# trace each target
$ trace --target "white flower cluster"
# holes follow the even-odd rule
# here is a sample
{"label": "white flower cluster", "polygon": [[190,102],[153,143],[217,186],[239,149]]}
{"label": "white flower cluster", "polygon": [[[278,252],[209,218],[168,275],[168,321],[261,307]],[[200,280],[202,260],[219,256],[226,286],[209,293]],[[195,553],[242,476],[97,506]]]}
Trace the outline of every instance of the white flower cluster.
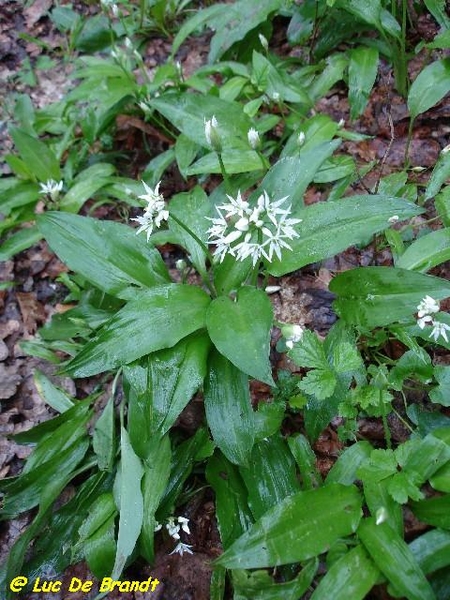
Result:
{"label": "white flower cluster", "polygon": [[299,325],[293,324],[285,324],[281,326],[281,332],[286,341],[286,347],[291,350],[294,346],[294,344],[298,342],[302,339],[304,332],[304,328]]}
{"label": "white flower cluster", "polygon": [[45,184],[43,183],[40,184],[40,189],[39,194],[45,194],[50,197],[53,202],[57,201],[61,192],[63,188],[63,180],[57,182],[52,179],[48,179]]}
{"label": "white flower cluster", "polygon": [[291,212],[291,207],[281,208],[287,197],[271,202],[265,190],[258,198],[255,206],[250,206],[249,202],[242,199],[240,192],[238,192],[236,199],[228,195],[229,202],[215,208],[220,216],[216,218],[209,218],[213,224],[208,231],[210,244],[217,245],[213,255],[218,257],[221,263],[228,253],[241,261],[250,256],[254,266],[263,258],[271,262],[274,254],[281,260],[281,248],[293,249],[285,240],[300,237],[293,227],[303,220],[295,218],[288,218]]}
{"label": "white flower cluster", "polygon": [[427,295],[421,301],[417,307],[418,313],[417,323],[420,328],[424,329],[426,325],[431,325],[433,328],[430,335],[436,342],[440,336],[442,336],[446,342],[448,342],[447,331],[450,331],[450,326],[442,322],[435,319],[433,315],[440,311],[439,303],[431,297]]}
{"label": "white flower cluster", "polygon": [[[165,527],[169,535],[178,542],[175,548],[170,554],[179,553],[181,556],[185,553],[193,554],[191,549],[193,547],[180,541],[180,530],[184,531],[185,533],[190,534],[189,524],[189,520],[185,517],[180,516],[176,518],[172,516],[167,519]],[[162,529],[162,525],[160,523],[156,523],[154,531],[156,532]]]}
{"label": "white flower cluster", "polygon": [[147,193],[139,196],[139,199],[143,199],[148,203],[142,216],[130,219],[139,223],[140,227],[137,229],[136,234],[146,231],[148,241],[152,232],[154,227],[160,228],[162,221],[168,221],[169,213],[166,207],[163,195],[159,191],[160,183],[159,181],[154,190],[149,187],[145,182],[142,182]]}

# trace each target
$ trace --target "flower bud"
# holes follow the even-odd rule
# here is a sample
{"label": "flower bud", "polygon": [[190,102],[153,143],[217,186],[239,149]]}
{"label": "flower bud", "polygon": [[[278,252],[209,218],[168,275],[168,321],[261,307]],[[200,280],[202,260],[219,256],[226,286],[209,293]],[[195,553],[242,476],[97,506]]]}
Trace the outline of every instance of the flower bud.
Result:
{"label": "flower bud", "polygon": [[219,132],[218,131],[218,123],[216,118],[213,115],[211,119],[205,121],[204,125],[205,137],[208,143],[215,152],[220,153],[222,150],[222,145]]}

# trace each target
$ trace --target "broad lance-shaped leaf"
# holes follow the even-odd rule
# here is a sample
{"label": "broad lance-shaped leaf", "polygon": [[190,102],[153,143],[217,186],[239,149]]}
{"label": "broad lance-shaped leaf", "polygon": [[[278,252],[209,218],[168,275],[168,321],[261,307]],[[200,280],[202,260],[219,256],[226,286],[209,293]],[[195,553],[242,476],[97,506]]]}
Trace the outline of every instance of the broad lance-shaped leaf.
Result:
{"label": "broad lance-shaped leaf", "polygon": [[254,418],[248,388],[248,377],[227,359],[214,349],[212,349],[209,360],[209,373],[206,378],[205,383],[204,398],[207,421],[215,442],[227,458],[232,462],[238,464],[247,464],[249,459],[254,441]]}
{"label": "broad lance-shaped leaf", "polygon": [[61,212],[48,212],[36,218],[39,228],[52,249],[69,268],[82,275],[95,286],[112,295],[124,298],[135,298],[136,287],[150,287],[169,282],[170,277],[158,251],[147,244],[144,236],[136,236],[135,230],[123,224],[99,220]]}
{"label": "broad lance-shaped leaf", "polygon": [[445,228],[434,231],[415,240],[400,257],[396,262],[396,267],[425,272],[438,265],[450,259],[450,228]]}
{"label": "broad lance-shaped leaf", "polygon": [[119,579],[128,558],[134,549],[142,527],[144,508],[143,496],[141,489],[141,481],[144,471],[140,460],[133,451],[127,431],[122,427],[121,434],[121,464],[118,479],[116,503],[120,513],[116,555],[112,575],[112,579]]}
{"label": "broad lance-shaped leaf", "polygon": [[293,217],[301,218],[302,222],[294,226],[300,237],[288,241],[292,249],[283,251],[281,260],[275,259],[268,267],[268,271],[275,276],[280,276],[298,269],[306,265],[337,254],[352,245],[364,242],[374,234],[390,227],[389,218],[396,214],[402,221],[424,211],[412,203],[402,199],[381,195],[360,195],[329,202],[315,204],[293,212]]}
{"label": "broad lance-shaped leaf", "polygon": [[10,132],[16,146],[22,159],[33,173],[36,178],[45,183],[48,180],[52,179],[58,182],[61,176],[60,165],[58,160],[55,155],[46,144],[42,141],[17,128],[12,128]]}
{"label": "broad lance-shaped leaf", "polygon": [[206,323],[211,340],[218,350],[239,369],[254,378],[274,386],[269,359],[270,341],[270,333],[273,317],[271,304],[266,294],[261,290],[246,286],[238,290],[236,301],[224,296],[214,299],[207,310]]}
{"label": "broad lance-shaped leaf", "polygon": [[381,523],[377,525],[374,518],[368,518],[361,523],[358,529],[358,535],[376,565],[395,588],[396,593],[411,600],[435,600],[435,595],[423,572],[420,568],[407,544],[393,528],[386,522]]}
{"label": "broad lance-shaped leaf", "polygon": [[335,277],[330,284],[330,291],[337,294],[338,298],[334,304],[335,311],[348,323],[354,323],[373,328],[383,326],[403,320],[412,320],[420,301],[427,295],[439,300],[450,296],[450,283],[443,279],[399,268],[383,267],[363,267],[344,272]]}
{"label": "broad lance-shaped leaf", "polygon": [[428,110],[443,98],[450,90],[450,59],[446,58],[434,62],[426,66],[419,74],[412,84],[409,91],[408,98],[408,106],[411,118],[414,119],[420,114]]}
{"label": "broad lance-shaped leaf", "polygon": [[215,562],[227,568],[263,568],[303,561],[327,551],[332,543],[338,539],[354,533],[360,521],[362,500],[356,487],[337,484],[330,484],[314,490],[310,490],[287,497],[276,506],[268,511]]}
{"label": "broad lance-shaped leaf", "polygon": [[312,595],[310,600],[363,600],[367,594],[377,582],[380,576],[380,572],[362,545],[358,545],[333,564]]}
{"label": "broad lance-shaped leaf", "polygon": [[167,284],[136,294],[135,300],[130,302],[115,315],[99,332],[97,337],[88,343],[82,350],[67,366],[65,370],[75,377],[87,377],[131,362],[154,351],[173,346],[184,337],[205,326],[205,313],[210,300],[209,296],[201,289],[193,286],[181,284]]}

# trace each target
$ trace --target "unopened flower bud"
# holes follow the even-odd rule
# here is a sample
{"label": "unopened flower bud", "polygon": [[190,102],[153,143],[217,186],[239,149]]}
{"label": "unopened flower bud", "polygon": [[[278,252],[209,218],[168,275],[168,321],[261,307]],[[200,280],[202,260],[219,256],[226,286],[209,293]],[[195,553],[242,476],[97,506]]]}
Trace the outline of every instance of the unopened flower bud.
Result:
{"label": "unopened flower bud", "polygon": [[222,146],[220,136],[218,130],[218,123],[216,118],[213,115],[212,118],[208,120],[205,120],[204,128],[206,140],[213,150],[218,153],[222,152]]}
{"label": "unopened flower bud", "polygon": [[187,266],[187,263],[182,259],[178,259],[175,264],[177,270],[181,272],[185,270]]}
{"label": "unopened flower bud", "polygon": [[338,123],[338,127],[339,129],[343,128],[345,124],[345,120],[342,118],[341,118]]}
{"label": "unopened flower bud", "polygon": [[258,34],[259,39],[261,44],[265,51],[268,51],[268,41],[266,37],[262,34]]}
{"label": "unopened flower bud", "polygon": [[260,146],[261,142],[258,132],[253,128],[250,128],[247,135],[248,141],[251,148],[255,150],[256,149]]}
{"label": "unopened flower bud", "polygon": [[376,511],[376,525],[379,525],[384,522],[388,519],[388,513],[387,509],[383,506]]}
{"label": "unopened flower bud", "polygon": [[298,134],[297,143],[299,147],[302,147],[304,145],[306,137],[304,132],[302,131]]}
{"label": "unopened flower bud", "polygon": [[441,151],[441,153],[445,155],[446,154],[450,152],[450,144],[446,145]]}

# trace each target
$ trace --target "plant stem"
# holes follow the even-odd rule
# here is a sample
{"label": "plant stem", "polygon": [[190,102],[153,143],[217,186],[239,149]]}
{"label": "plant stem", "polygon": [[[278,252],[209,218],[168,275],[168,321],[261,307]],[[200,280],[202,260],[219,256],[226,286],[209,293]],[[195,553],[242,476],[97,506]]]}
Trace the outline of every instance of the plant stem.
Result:
{"label": "plant stem", "polygon": [[387,419],[386,408],[385,404],[381,398],[381,390],[379,390],[381,403],[382,407],[382,418],[384,433],[385,433],[386,443],[388,449],[392,449],[392,442],[391,435]]}
{"label": "plant stem", "polygon": [[231,194],[232,192],[229,177],[226,171],[223,161],[222,156],[220,152],[217,153],[220,168],[222,176],[224,181],[225,189],[227,194]]}

